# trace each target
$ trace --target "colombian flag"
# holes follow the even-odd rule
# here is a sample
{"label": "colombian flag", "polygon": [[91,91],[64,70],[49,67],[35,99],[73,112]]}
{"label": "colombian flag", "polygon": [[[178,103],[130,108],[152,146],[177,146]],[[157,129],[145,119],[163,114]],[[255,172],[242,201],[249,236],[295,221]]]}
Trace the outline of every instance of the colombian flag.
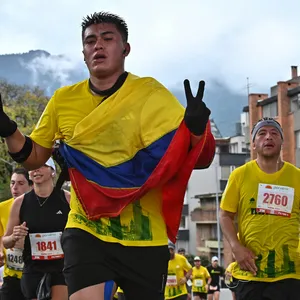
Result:
{"label": "colombian flag", "polygon": [[[104,141],[108,142],[108,135],[105,139],[100,137],[102,131],[101,124],[105,123],[105,119],[112,118],[110,114],[104,114],[105,109],[106,100],[103,104],[104,109],[100,110],[102,103],[99,107],[99,111],[105,115],[100,123],[101,118],[97,114],[97,119],[91,116],[85,120],[86,124],[80,127],[80,134],[88,140],[85,147],[82,143],[61,142],[60,151],[67,163],[72,185],[81,204],[88,218],[94,220],[104,217],[117,217],[127,205],[142,198],[148,191],[154,188],[161,188],[163,200],[163,213],[167,227],[168,235],[171,240],[175,241],[180,222],[182,207],[187,184],[191,173],[195,166],[206,167],[210,164],[214,156],[215,148],[215,142],[208,124],[202,139],[197,145],[191,148],[191,134],[182,120],[183,112],[180,107],[180,112],[172,118],[155,114],[148,119],[154,121],[148,123],[146,129],[148,136],[156,132],[165,131],[162,135],[152,141],[145,146],[136,139],[134,155],[126,157],[121,161],[112,165],[106,164],[106,160],[102,158],[104,153],[98,150],[105,145]],[[123,106],[123,110],[116,110],[116,115],[121,111],[120,117],[124,114],[129,116],[126,124],[135,124],[129,132],[135,131],[138,127],[135,122],[140,119],[135,117],[140,110],[135,113],[126,113],[126,109],[134,111],[135,104],[140,105],[137,98],[134,98],[134,104]],[[114,127],[122,131],[122,126],[115,125],[121,118],[110,119],[106,128]],[[109,151],[106,157],[118,157],[115,150],[111,150],[111,156]],[[146,108],[145,113],[150,114],[151,108]],[[171,130],[164,130],[161,126],[168,126]],[[118,136],[111,137],[118,142]],[[89,145],[96,139],[95,145]],[[91,128],[84,133],[85,128]],[[159,127],[152,125],[158,123]],[[155,106],[155,102],[149,104]],[[166,98],[165,91],[163,99]],[[178,125],[174,128],[176,121]],[[91,131],[95,132],[93,137]]]}

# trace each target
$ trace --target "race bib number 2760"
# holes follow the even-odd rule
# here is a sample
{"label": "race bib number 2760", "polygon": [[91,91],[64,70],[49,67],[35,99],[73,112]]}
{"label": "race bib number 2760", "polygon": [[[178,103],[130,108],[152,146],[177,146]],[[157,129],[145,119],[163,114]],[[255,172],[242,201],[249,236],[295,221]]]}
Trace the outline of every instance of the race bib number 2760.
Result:
{"label": "race bib number 2760", "polygon": [[260,183],[258,190],[258,195],[256,211],[259,213],[278,215],[279,216],[290,217],[292,211],[294,199],[294,188],[284,186],[265,184]]}

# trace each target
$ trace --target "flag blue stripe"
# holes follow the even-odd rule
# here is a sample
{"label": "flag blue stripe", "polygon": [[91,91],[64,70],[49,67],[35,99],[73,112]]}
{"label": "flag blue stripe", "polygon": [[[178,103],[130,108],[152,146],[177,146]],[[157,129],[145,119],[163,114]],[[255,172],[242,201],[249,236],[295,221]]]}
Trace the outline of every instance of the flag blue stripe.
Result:
{"label": "flag blue stripe", "polygon": [[112,188],[134,188],[142,186],[147,180],[165,153],[177,130],[173,130],[156,141],[147,147],[139,150],[133,158],[119,165],[111,167],[105,167],[85,155],[81,152],[71,147],[64,143],[61,144],[60,148],[60,152],[67,162],[69,168],[76,168],[85,178],[94,182],[101,186]]}

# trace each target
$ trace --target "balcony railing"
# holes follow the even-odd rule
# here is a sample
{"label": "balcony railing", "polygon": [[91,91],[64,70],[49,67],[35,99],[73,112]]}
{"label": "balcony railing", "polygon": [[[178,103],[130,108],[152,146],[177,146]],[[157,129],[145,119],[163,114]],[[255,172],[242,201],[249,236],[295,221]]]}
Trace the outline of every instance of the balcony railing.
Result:
{"label": "balcony railing", "polygon": [[191,220],[198,223],[215,223],[217,222],[216,209],[211,209],[207,210],[201,209],[197,209],[193,211],[191,215]]}

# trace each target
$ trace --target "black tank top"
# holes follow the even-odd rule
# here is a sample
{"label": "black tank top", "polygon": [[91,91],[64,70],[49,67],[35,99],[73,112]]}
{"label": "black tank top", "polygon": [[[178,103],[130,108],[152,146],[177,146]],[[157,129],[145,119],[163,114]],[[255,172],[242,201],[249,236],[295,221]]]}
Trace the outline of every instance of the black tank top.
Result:
{"label": "black tank top", "polygon": [[26,221],[26,225],[29,229],[28,234],[25,239],[24,249],[23,252],[24,268],[23,272],[26,273],[34,271],[46,273],[47,272],[60,272],[63,268],[63,259],[49,260],[32,260],[31,251],[31,247],[29,235],[31,233],[40,233],[63,232],[67,221],[69,210],[70,212],[69,204],[66,199],[64,191],[60,190],[59,192],[55,187],[49,198],[41,198],[37,196],[33,190],[26,194],[24,196],[23,202],[20,209],[20,220],[21,224]]}

